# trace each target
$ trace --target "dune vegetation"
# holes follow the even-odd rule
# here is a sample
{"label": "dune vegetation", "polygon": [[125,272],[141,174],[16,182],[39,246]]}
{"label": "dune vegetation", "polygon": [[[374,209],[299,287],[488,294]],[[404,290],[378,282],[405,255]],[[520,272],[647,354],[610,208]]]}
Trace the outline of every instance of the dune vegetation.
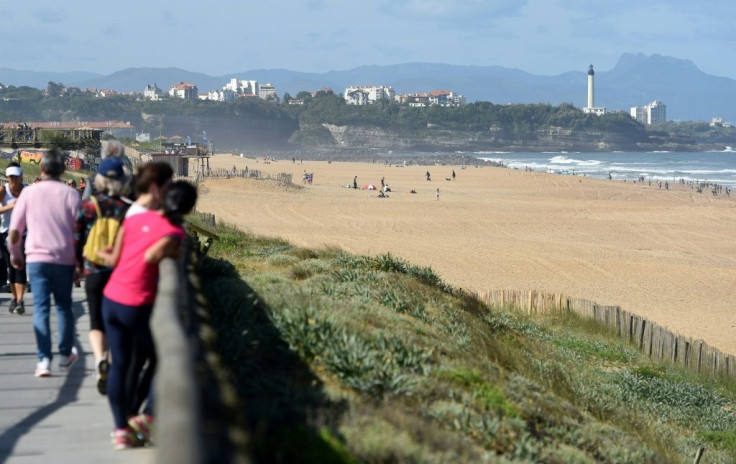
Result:
{"label": "dune vegetation", "polygon": [[702,462],[723,463],[736,461],[736,389],[730,382],[703,378],[646,357],[596,323],[571,315],[530,318],[509,307],[488,307],[473,296],[447,285],[429,268],[418,267],[389,255],[355,256],[336,249],[311,250],[295,247],[282,240],[254,236],[228,226],[217,226],[218,239],[201,265],[202,280],[217,337],[217,348],[230,371],[239,396],[255,462],[430,463],[463,462],[628,463],[690,463],[701,445],[706,448]]}

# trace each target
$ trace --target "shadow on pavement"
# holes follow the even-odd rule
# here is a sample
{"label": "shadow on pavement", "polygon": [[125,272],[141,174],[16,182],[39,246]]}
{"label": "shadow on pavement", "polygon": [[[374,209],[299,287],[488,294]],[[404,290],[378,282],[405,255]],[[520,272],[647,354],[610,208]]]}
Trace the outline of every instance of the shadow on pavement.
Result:
{"label": "shadow on pavement", "polygon": [[[4,463],[11,455],[14,448],[22,436],[35,426],[61,408],[78,400],[79,391],[85,377],[84,371],[85,361],[85,355],[78,337],[76,328],[74,344],[77,348],[80,357],[68,374],[56,374],[55,377],[59,375],[66,375],[63,383],[56,398],[53,402],[43,406],[28,415],[0,435],[0,464]],[[78,320],[85,312],[84,302],[74,301],[72,306],[75,322],[75,328]],[[58,336],[57,332],[52,332],[52,340],[58,342]],[[32,326],[28,329],[28,337],[34,338]],[[33,359],[31,363],[36,360],[35,351],[32,355]],[[51,311],[55,311],[52,307]]]}

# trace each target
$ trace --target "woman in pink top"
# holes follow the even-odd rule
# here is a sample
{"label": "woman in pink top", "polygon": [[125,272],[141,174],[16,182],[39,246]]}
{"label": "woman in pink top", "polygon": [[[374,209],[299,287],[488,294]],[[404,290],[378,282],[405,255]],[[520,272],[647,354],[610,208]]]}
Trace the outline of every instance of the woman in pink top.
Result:
{"label": "woman in pink top", "polygon": [[[178,255],[179,245],[186,235],[181,225],[183,216],[194,207],[197,195],[195,187],[183,180],[170,185],[165,193],[162,210],[145,212],[128,218],[123,222],[113,248],[98,254],[106,260],[106,265],[115,266],[103,293],[102,312],[112,361],[107,380],[107,393],[115,424],[112,438],[115,449],[125,449],[134,445],[134,436],[128,422],[131,411],[127,411],[130,401],[125,386],[126,374],[130,368],[135,338],[144,350],[154,350],[149,322],[156,295],[159,268],[158,263],[165,257]],[[137,376],[139,372],[129,374]]]}

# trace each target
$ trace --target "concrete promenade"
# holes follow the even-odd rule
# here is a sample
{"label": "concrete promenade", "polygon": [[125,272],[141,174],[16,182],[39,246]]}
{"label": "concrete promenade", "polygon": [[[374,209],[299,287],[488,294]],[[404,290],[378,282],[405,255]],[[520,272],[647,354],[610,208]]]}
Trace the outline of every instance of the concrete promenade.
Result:
{"label": "concrete promenade", "polygon": [[26,314],[22,316],[8,313],[10,294],[0,292],[0,464],[23,464],[148,463],[154,462],[154,454],[151,448],[114,451],[109,436],[112,426],[112,418],[106,397],[99,394],[96,388],[96,375],[94,371],[94,360],[88,341],[89,320],[83,287],[73,290],[73,309],[77,318],[75,341],[81,359],[67,372],[61,372],[58,366],[58,334],[56,326],[56,313],[52,306],[51,316],[54,357],[51,364],[52,378],[35,378],[34,372],[37,359],[32,320],[33,307],[31,294],[25,295]]}

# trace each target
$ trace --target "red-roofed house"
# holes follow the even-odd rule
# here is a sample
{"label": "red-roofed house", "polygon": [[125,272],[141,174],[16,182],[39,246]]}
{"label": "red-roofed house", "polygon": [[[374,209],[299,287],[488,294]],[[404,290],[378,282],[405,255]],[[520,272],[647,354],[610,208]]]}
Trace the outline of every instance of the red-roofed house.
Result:
{"label": "red-roofed house", "polygon": [[198,90],[196,85],[190,83],[180,82],[175,84],[170,87],[169,94],[171,97],[184,99],[187,100],[196,100],[198,97]]}

